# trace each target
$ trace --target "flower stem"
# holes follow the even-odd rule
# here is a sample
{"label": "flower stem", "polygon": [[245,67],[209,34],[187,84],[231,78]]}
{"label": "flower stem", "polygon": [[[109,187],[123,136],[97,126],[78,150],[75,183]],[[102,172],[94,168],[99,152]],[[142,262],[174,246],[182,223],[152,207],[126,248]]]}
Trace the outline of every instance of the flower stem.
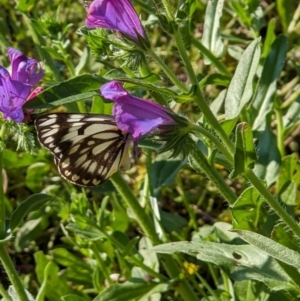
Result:
{"label": "flower stem", "polygon": [[166,74],[173,83],[175,85],[184,93],[188,93],[189,91],[189,90],[175,75],[164,62],[160,59],[152,49],[148,49],[148,54],[152,55],[151,56],[161,68]]}
{"label": "flower stem", "polygon": [[200,149],[195,146],[194,146],[190,153],[190,159],[192,167],[198,172],[204,172],[207,177],[213,182],[226,201],[231,205],[237,200],[237,196],[235,194],[231,189],[226,183],[223,178],[218,172],[215,168],[214,168],[208,163],[207,159]]}
{"label": "flower stem", "polygon": [[288,212],[287,212],[271,194],[268,190],[255,175],[252,170],[249,169],[245,171],[245,174],[257,190],[258,190],[265,200],[279,217],[282,219],[295,234],[299,239],[300,237],[300,228],[298,224]]}
{"label": "flower stem", "polygon": [[205,117],[217,133],[224,144],[232,155],[234,154],[234,146],[231,142],[227,135],[218,121],[210,109],[206,102],[204,98],[201,90],[199,86],[198,80],[196,75],[191,64],[190,58],[188,56],[182,39],[180,34],[177,29],[174,34],[178,49],[181,57],[183,61],[191,82],[196,88],[195,95],[194,99],[197,104]]}
{"label": "flower stem", "polygon": [[[156,245],[160,243],[160,241],[155,231],[154,225],[150,218],[145,211],[140,205],[138,201],[135,197],[133,193],[128,186],[119,173],[115,173],[110,179],[117,190],[120,194],[127,205],[132,211],[134,213],[135,217],[143,231],[145,236],[152,240],[153,245]],[[160,258],[168,274],[172,278],[177,278],[180,274],[179,268],[171,255],[165,254],[159,254]],[[186,279],[181,279],[178,284],[177,289],[178,292],[182,297],[185,301],[197,301],[198,299],[195,293],[190,285]]]}

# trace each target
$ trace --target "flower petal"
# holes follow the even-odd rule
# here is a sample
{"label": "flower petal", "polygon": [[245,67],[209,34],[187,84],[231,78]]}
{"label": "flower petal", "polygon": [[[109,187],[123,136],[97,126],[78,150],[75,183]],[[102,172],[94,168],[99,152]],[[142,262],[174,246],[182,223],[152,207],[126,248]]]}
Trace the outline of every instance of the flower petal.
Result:
{"label": "flower petal", "polygon": [[17,122],[21,122],[23,120],[24,116],[22,108],[31,90],[32,86],[21,82],[1,77],[0,76],[0,110],[3,114],[4,118],[13,120]]}
{"label": "flower petal", "polygon": [[115,102],[113,110],[113,114],[115,117],[118,127],[124,132],[129,132],[134,140],[137,142],[139,138],[145,135],[163,125],[174,125],[177,123],[171,117],[173,113],[167,109],[149,100],[145,100],[132,96],[124,89],[120,83],[116,81],[113,81],[103,85],[100,89],[101,92],[104,97]]}
{"label": "flower petal", "polygon": [[86,20],[86,26],[89,28],[98,28],[96,27],[104,28],[112,30],[119,31],[126,35],[138,43],[138,36],[145,38],[145,33],[140,21],[134,9],[134,8],[129,0],[94,0],[90,6],[88,12],[88,16]]}
{"label": "flower petal", "polygon": [[33,85],[34,85],[42,78],[44,74],[42,69],[39,67],[39,63],[34,59],[30,58],[28,58],[20,51],[10,47],[7,50],[9,58],[11,62],[12,70],[12,74],[11,76],[13,80],[15,80]]}

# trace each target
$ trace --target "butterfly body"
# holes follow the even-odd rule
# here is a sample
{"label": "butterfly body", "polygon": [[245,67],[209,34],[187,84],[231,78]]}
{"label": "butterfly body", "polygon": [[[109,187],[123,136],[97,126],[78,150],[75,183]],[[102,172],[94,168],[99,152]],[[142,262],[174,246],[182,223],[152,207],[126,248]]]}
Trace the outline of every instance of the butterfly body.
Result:
{"label": "butterfly body", "polygon": [[40,116],[35,120],[35,125],[40,143],[46,148],[51,151],[54,156],[55,162],[62,177],[74,184],[82,186],[97,186],[104,182],[114,173],[120,168],[125,170],[129,168],[130,164],[128,152],[130,141],[128,134],[124,134],[117,126],[113,117],[106,115],[73,114],[65,113],[54,113]]}

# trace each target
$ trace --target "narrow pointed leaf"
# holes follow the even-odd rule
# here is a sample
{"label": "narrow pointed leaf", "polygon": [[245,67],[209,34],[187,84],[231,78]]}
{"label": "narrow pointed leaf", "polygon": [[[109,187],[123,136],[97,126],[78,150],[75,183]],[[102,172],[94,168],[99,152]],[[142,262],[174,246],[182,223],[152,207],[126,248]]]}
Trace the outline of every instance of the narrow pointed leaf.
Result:
{"label": "narrow pointed leaf", "polygon": [[256,153],[255,148],[253,142],[253,137],[252,132],[249,126],[245,123],[240,123],[236,128],[236,136],[234,162],[234,169],[229,176],[232,178],[238,177],[237,176],[242,173],[248,168],[253,168],[256,160]]}
{"label": "narrow pointed leaf", "polygon": [[260,37],[251,43],[244,52],[240,60],[233,77],[228,88],[225,100],[225,113],[226,119],[232,119],[237,118],[243,108],[250,100],[253,94],[253,81],[259,61],[260,57],[260,46],[259,48]]}
{"label": "narrow pointed leaf", "polygon": [[257,154],[257,161],[255,166],[254,171],[258,178],[266,181],[268,186],[275,182],[279,174],[281,161],[281,156],[278,149],[277,144],[277,139],[268,124],[262,132],[256,133],[256,137],[258,142],[256,146]]}
{"label": "narrow pointed leaf", "polygon": [[253,232],[245,230],[235,230],[241,238],[250,244],[253,245],[267,253],[271,256],[287,264],[295,267],[300,269],[300,254],[276,242],[269,238]]}
{"label": "narrow pointed leaf", "polygon": [[25,104],[24,108],[36,109],[41,108],[47,108],[56,106],[92,97],[92,96],[99,95],[99,89],[101,85],[107,81],[100,76],[94,75],[84,74],[53,86],[45,90],[36,97]]}
{"label": "narrow pointed leaf", "polygon": [[116,301],[120,300],[120,296],[122,296],[122,300],[131,300],[139,298],[146,294],[150,291],[155,287],[158,285],[156,284],[143,281],[139,280],[141,281],[131,282],[127,282],[120,284],[114,284],[110,286],[97,296],[93,301]]}
{"label": "narrow pointed leaf", "polygon": [[[216,0],[212,1],[208,1],[205,16],[204,24],[204,28],[202,40],[203,45],[213,53],[216,57],[220,57],[222,55],[224,47],[221,37],[220,30],[220,19],[222,15],[223,7],[224,0]],[[210,60],[205,57],[205,64],[211,64]]]}
{"label": "narrow pointed leaf", "polygon": [[13,231],[19,224],[25,215],[27,215],[29,212],[37,210],[43,206],[51,197],[50,195],[40,193],[38,194],[34,194],[29,197],[18,206],[12,214],[11,216],[10,227],[11,231]]}
{"label": "narrow pointed leaf", "polygon": [[250,111],[250,117],[253,121],[252,131],[261,131],[265,129],[266,125],[266,120],[268,113],[272,110],[273,106],[274,99],[276,91],[276,82],[279,77],[283,67],[286,56],[288,45],[287,38],[282,35],[276,39],[272,45],[271,50],[265,61],[262,72],[261,77],[257,86],[253,102],[252,103]]}

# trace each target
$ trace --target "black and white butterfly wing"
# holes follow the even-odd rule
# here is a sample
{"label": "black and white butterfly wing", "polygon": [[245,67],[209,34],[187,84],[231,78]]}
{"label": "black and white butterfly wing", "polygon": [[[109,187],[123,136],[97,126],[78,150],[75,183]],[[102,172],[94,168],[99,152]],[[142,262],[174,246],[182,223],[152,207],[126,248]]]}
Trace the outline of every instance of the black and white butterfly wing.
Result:
{"label": "black and white butterfly wing", "polygon": [[125,170],[130,167],[130,163],[128,149],[130,142],[127,135],[124,135],[117,126],[113,117],[104,115],[70,114],[69,113],[46,114],[36,119],[35,125],[40,143],[46,148],[51,151],[55,158],[55,162],[61,175],[67,180],[75,184],[82,186],[97,186],[105,181],[120,168]]}

